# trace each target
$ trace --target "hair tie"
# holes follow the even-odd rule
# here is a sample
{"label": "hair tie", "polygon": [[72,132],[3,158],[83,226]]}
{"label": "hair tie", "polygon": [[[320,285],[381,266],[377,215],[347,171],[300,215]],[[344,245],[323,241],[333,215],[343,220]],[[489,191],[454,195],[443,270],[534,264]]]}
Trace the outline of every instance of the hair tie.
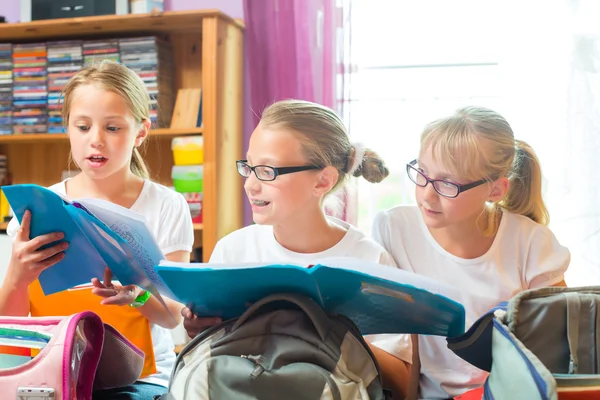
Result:
{"label": "hair tie", "polygon": [[[354,157],[350,166],[347,173],[353,175],[361,167],[366,151],[366,147],[361,143],[353,143],[352,148],[354,151]],[[348,155],[351,156],[352,152]]]}

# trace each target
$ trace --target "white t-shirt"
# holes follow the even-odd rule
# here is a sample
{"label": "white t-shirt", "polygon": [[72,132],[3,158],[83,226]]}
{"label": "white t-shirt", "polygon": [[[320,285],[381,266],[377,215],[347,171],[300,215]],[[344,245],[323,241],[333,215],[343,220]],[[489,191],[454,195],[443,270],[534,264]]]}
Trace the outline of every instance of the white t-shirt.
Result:
{"label": "white t-shirt", "polygon": [[[550,230],[526,217],[505,211],[493,243],[487,253],[475,259],[465,259],[454,256],[439,245],[432,236],[424,222],[420,210],[415,206],[399,206],[377,214],[373,228],[373,237],[388,250],[400,268],[443,281],[461,290],[461,300],[466,312],[466,328],[470,327],[476,320],[502,301],[507,301],[516,294],[527,289],[554,285],[562,281],[570,260],[569,250],[560,245]],[[421,364],[420,398],[444,398],[453,397],[483,384],[488,374],[465,362],[448,349],[445,337],[419,336],[419,349]]]}
{"label": "white t-shirt", "polygon": [[218,241],[210,258],[210,263],[222,263],[227,264],[265,262],[288,262],[302,265],[311,263],[316,259],[332,257],[352,257],[391,266],[396,265],[388,253],[377,243],[353,226],[336,218],[328,217],[329,221],[333,222],[347,230],[343,238],[331,248],[319,253],[299,253],[291,251],[280,245],[275,238],[272,226],[254,224],[240,229],[231,233]]}
{"label": "white t-shirt", "polygon": [[[146,219],[149,229],[156,239],[159,247],[164,255],[178,251],[184,251],[191,252],[194,240],[193,226],[187,202],[182,195],[160,184],[146,180],[138,198],[130,208],[133,211],[143,215]],[[156,324],[150,324],[156,363],[157,373],[139,381],[167,386],[175,360],[174,346],[170,331]],[[66,196],[66,180],[49,187],[49,189],[55,192]],[[20,226],[14,217],[7,228],[7,232],[12,238]]]}
{"label": "white t-shirt", "polygon": [[[251,225],[233,232],[220,240],[211,254],[210,263],[240,263],[269,262],[276,261],[307,265],[315,260],[330,257],[352,257],[394,267],[396,266],[389,254],[378,244],[353,226],[336,218],[328,217],[329,221],[333,222],[347,230],[345,236],[334,246],[322,252],[309,254],[293,252],[280,245],[274,237],[273,227],[269,225]],[[412,356],[410,339],[403,335],[393,335],[383,334],[364,336],[367,341],[409,362]]]}

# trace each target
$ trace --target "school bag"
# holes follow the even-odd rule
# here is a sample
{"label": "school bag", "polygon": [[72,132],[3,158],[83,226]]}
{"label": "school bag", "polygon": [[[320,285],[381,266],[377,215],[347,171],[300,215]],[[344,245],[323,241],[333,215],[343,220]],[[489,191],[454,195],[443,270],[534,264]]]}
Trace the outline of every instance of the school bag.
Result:
{"label": "school bag", "polygon": [[581,287],[575,288],[549,287],[538,289],[530,289],[518,294],[506,303],[502,304],[478,320],[465,335],[455,338],[448,338],[448,347],[465,360],[490,373],[483,388],[483,399],[539,400],[576,399],[600,399],[600,347],[598,343],[600,336],[600,287]]}
{"label": "school bag", "polygon": [[0,379],[1,399],[6,400],[41,400],[48,399],[65,400],[69,399],[90,400],[94,389],[106,389],[128,385],[136,381],[142,370],[145,354],[109,325],[103,324],[99,316],[92,312],[82,312],[66,317],[16,317],[4,316],[0,317]]}
{"label": "school bag", "polygon": [[356,326],[346,317],[326,314],[312,299],[298,294],[272,294],[254,303],[238,318],[226,321],[199,334],[180,352],[170,379],[169,392],[158,399],[165,400],[199,400],[258,399],[315,400],[319,399],[352,400],[380,400],[388,398],[384,392],[377,362]]}

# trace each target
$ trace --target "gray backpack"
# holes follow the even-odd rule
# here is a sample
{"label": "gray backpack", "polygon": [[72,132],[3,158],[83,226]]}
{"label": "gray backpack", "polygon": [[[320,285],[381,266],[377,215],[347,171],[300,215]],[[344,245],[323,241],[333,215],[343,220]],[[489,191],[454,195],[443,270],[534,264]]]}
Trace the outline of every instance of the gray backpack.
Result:
{"label": "gray backpack", "polygon": [[378,366],[372,353],[353,322],[342,316],[327,315],[311,298],[293,294],[278,294],[269,296],[253,304],[242,316],[208,329],[197,336],[180,352],[171,376],[169,391],[161,400],[239,400],[260,399],[313,400],[322,399],[349,400],[386,399],[383,389]]}
{"label": "gray backpack", "polygon": [[511,300],[479,319],[464,336],[448,339],[448,347],[461,357],[477,367],[491,372],[484,386],[484,399],[539,400],[554,400],[562,398],[577,399],[600,399],[600,287],[549,287],[527,290],[516,295]]}

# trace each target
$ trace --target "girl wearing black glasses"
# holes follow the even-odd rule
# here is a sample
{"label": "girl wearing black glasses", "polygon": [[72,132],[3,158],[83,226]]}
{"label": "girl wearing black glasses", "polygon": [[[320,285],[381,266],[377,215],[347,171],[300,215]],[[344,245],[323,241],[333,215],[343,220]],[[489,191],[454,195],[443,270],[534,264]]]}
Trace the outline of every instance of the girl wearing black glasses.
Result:
{"label": "girl wearing black glasses", "polygon": [[[379,182],[388,175],[388,169],[376,153],[359,145],[351,143],[341,119],[330,109],[317,104],[296,100],[288,100],[275,103],[264,111],[259,124],[251,136],[246,159],[237,161],[236,169],[245,180],[244,187],[251,206],[255,224],[232,233],[218,242],[210,258],[210,263],[287,262],[305,264],[327,257],[353,257],[383,264],[395,266],[388,253],[377,243],[352,226],[340,220],[326,215],[324,204],[326,197],[341,187],[350,176],[362,177],[373,183]],[[195,336],[205,326],[215,324],[219,320],[196,318],[187,307],[183,312],[184,324],[190,337]],[[408,379],[406,368],[402,363],[402,375]]]}
{"label": "girl wearing black glasses", "polygon": [[[417,159],[407,164],[407,174],[416,187],[416,206],[399,206],[378,214],[374,222],[373,235],[390,253],[400,268],[441,280],[462,290],[467,326],[502,301],[508,300],[517,293],[530,288],[564,285],[564,275],[570,260],[569,251],[559,243],[547,226],[549,217],[542,198],[542,174],[538,159],[530,146],[515,138],[509,123],[495,111],[479,107],[466,107],[450,116],[430,123],[421,135],[421,149]],[[420,375],[417,367],[412,369],[421,381],[411,386],[419,389],[419,398],[449,398],[481,386],[487,374],[462,360],[447,349],[445,338],[429,336],[418,338],[418,357],[414,359],[420,362]]]}

